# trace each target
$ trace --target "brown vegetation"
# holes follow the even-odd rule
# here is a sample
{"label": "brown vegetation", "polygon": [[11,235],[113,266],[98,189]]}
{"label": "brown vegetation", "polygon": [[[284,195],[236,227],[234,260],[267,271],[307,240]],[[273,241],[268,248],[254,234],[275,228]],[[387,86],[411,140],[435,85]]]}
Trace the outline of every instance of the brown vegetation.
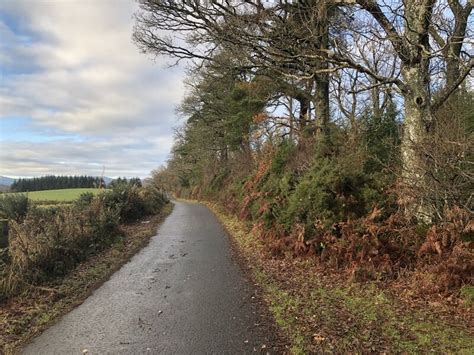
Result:
{"label": "brown vegetation", "polygon": [[21,347],[26,342],[55,322],[58,318],[83,302],[90,294],[94,290],[104,282],[148,242],[150,238],[155,235],[158,225],[172,211],[172,205],[167,205],[157,214],[135,222],[118,226],[116,234],[121,237],[112,241],[110,246],[82,261],[67,273],[61,277],[50,278],[39,285],[30,286],[26,291],[21,294],[11,298],[0,305],[0,353],[10,354],[17,353]]}
{"label": "brown vegetation", "polygon": [[[179,110],[188,120],[177,132],[172,155],[166,167],[155,173],[156,181],[167,181],[167,189],[179,196],[215,201],[242,220],[252,224],[253,236],[263,243],[262,249],[269,254],[268,263],[308,260],[319,267],[309,269],[306,278],[317,278],[326,272],[355,285],[368,284],[395,289],[400,286],[399,294],[413,300],[445,299],[444,305],[466,304],[474,284],[472,214],[473,165],[473,92],[469,84],[464,84],[474,65],[466,41],[473,32],[467,20],[473,7],[471,2],[449,1],[358,1],[275,2],[266,6],[260,1],[247,1],[235,7],[214,3],[173,3],[141,0],[134,37],[140,48],[155,55],[167,55],[177,60],[192,59],[196,61],[187,79],[189,90]],[[179,31],[183,36],[180,42],[166,36],[167,31]],[[291,290],[311,299],[311,288],[297,289]],[[306,303],[294,305],[297,314],[305,311]],[[461,307],[459,313],[470,319],[469,309]]]}

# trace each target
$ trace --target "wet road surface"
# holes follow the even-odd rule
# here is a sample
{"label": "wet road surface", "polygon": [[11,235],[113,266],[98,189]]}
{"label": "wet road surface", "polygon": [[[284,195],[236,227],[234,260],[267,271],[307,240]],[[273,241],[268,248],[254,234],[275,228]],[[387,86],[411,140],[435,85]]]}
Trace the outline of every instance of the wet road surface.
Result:
{"label": "wet road surface", "polygon": [[259,308],[252,299],[253,291],[240,269],[232,258],[228,239],[224,231],[212,213],[204,205],[176,202],[172,213],[161,226],[149,245],[136,255],[88,298],[84,303],[66,315],[56,324],[34,340],[24,350],[24,354],[82,354],[85,348],[89,354],[234,354],[260,352],[263,346],[269,349],[274,334],[259,313]]}

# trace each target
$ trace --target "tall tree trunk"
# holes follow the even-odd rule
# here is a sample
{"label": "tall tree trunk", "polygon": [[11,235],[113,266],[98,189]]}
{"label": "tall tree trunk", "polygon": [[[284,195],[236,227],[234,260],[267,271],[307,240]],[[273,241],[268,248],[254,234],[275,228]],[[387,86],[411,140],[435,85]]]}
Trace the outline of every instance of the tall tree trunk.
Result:
{"label": "tall tree trunk", "polygon": [[[329,79],[327,74],[318,74],[316,77],[315,109],[316,122],[316,132],[317,134],[330,132],[328,127],[330,111],[329,98]],[[323,66],[327,67],[327,62]]]}
{"label": "tall tree trunk", "polygon": [[294,137],[294,123],[293,104],[293,100],[291,97],[287,97],[288,101],[288,109],[289,113],[288,117],[289,121],[289,135],[290,141],[292,141],[293,143]]}
{"label": "tall tree trunk", "polygon": [[297,99],[299,103],[299,126],[300,134],[304,134],[308,121],[309,100],[305,97],[301,96],[297,98]]}
{"label": "tall tree trunk", "polygon": [[[329,69],[328,61],[318,61],[316,69],[319,71],[315,76],[316,89],[315,100],[316,132],[318,134],[329,132],[330,109],[329,96],[329,77],[328,73],[320,72]],[[318,49],[325,52],[329,49],[329,31],[328,10],[326,6],[321,12],[318,31],[319,40]]]}
{"label": "tall tree trunk", "polygon": [[[371,89],[372,109],[373,116],[378,120],[378,123],[381,119],[382,115],[382,109],[380,103],[380,89],[379,87],[375,87]],[[371,82],[372,86],[376,82]]]}
{"label": "tall tree trunk", "polygon": [[429,132],[433,129],[433,118],[431,110],[431,96],[429,88],[430,81],[429,72],[429,58],[425,53],[429,47],[428,28],[431,15],[432,0],[420,0],[405,2],[406,9],[407,27],[405,31],[405,37],[407,41],[407,52],[402,64],[401,70],[405,83],[404,97],[405,111],[404,133],[402,140],[402,157],[404,182],[412,193],[416,200],[408,205],[408,212],[424,222],[430,222],[433,215],[431,204],[427,199],[429,188],[426,177],[427,167],[424,150]]}
{"label": "tall tree trunk", "polygon": [[405,109],[404,132],[402,142],[402,155],[404,176],[409,186],[413,188],[425,188],[422,186],[424,179],[423,169],[424,163],[420,161],[421,157],[420,146],[427,136],[431,115],[429,103],[429,96],[426,90],[422,73],[422,69],[417,66],[413,67],[404,67],[402,70],[406,83],[410,86],[410,91],[404,93]]}

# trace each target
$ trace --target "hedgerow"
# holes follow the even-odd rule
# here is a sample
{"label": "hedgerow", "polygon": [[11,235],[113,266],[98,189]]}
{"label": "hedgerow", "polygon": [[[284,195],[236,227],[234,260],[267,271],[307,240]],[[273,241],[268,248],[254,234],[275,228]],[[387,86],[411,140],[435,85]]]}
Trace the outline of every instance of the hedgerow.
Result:
{"label": "hedgerow", "polygon": [[[31,206],[22,218],[11,218],[9,224],[9,248],[3,251],[0,263],[0,301],[30,289],[52,279],[63,276],[73,269],[82,261],[108,247],[121,238],[120,223],[130,222],[146,215],[158,213],[168,201],[164,194],[154,186],[142,188],[130,185],[121,185],[110,191],[105,191],[97,196],[90,194],[84,194],[73,205],[49,207]],[[15,204],[22,208],[12,209],[13,203],[2,204],[2,212],[9,216],[17,216],[24,211],[23,204]]]}

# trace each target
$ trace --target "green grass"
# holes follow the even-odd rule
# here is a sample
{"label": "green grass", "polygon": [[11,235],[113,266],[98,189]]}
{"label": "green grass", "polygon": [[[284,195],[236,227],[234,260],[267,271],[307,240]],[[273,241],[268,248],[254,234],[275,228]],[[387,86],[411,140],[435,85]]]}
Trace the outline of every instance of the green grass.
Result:
{"label": "green grass", "polygon": [[467,285],[463,287],[460,292],[461,298],[467,305],[473,305],[474,303],[474,286],[469,286]]}
{"label": "green grass", "polygon": [[28,198],[34,201],[45,201],[68,202],[73,201],[77,199],[81,194],[89,192],[96,194],[103,189],[91,188],[75,188],[71,189],[60,189],[54,190],[34,191],[26,193],[6,193],[2,195],[17,194],[27,194]]}

